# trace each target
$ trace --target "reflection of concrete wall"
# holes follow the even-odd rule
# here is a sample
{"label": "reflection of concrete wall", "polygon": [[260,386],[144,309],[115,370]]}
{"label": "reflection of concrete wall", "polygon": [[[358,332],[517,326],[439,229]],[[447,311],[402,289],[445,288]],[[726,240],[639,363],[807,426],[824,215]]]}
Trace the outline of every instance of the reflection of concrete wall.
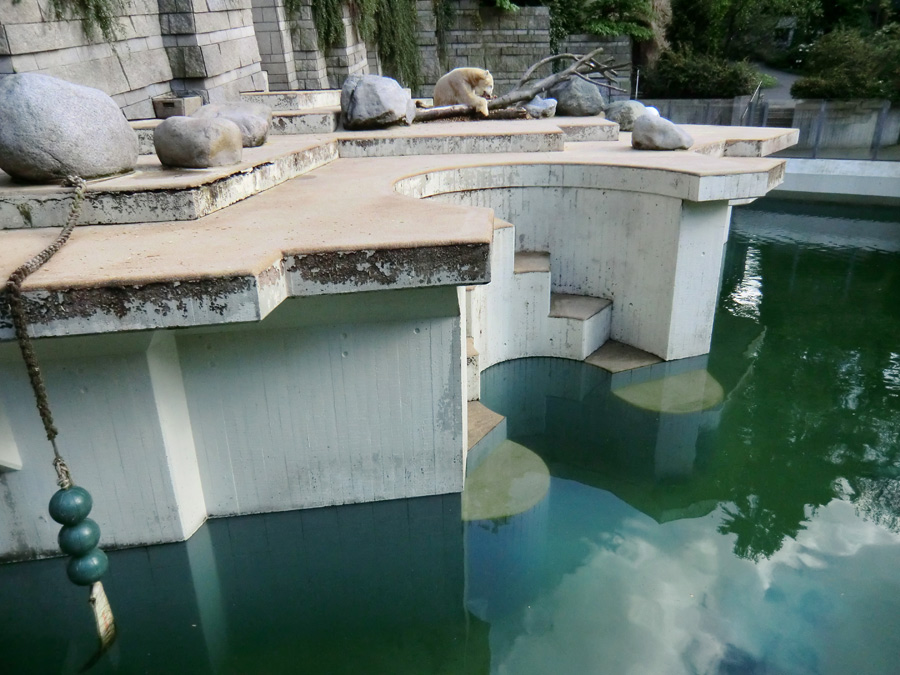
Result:
{"label": "reflection of concrete wall", "polygon": [[[429,644],[443,660],[481,664],[469,672],[485,672],[488,659],[486,627],[464,613],[464,557],[459,495],[210,521],[185,544],[130,549],[110,553],[110,573],[103,579],[121,634],[106,660],[120,672],[184,673],[384,672],[421,674],[422,652],[414,648],[399,650],[393,646],[407,638],[407,645]],[[61,560],[0,566],[0,635],[17,638],[4,645],[4,673],[76,673],[97,647],[85,590],[68,583]]]}

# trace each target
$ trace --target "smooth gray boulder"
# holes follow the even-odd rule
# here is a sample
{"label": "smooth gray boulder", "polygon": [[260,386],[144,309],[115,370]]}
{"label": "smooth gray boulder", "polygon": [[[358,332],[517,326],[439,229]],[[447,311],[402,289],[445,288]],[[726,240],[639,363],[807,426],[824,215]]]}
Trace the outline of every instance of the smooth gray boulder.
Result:
{"label": "smooth gray boulder", "polygon": [[242,137],[240,128],[232,121],[222,118],[207,119],[179,116],[174,116],[166,119],[154,129],[154,146],[161,163],[171,167],[194,168],[206,168],[234,164],[241,161],[242,153]]}
{"label": "smooth gray boulder", "polygon": [[635,120],[648,112],[646,107],[642,103],[632,100],[612,102],[606,109],[606,118],[611,121],[618,123],[621,131],[632,131]]}
{"label": "smooth gray boulder", "polygon": [[555,99],[549,98],[543,98],[536,96],[529,102],[524,105],[525,109],[532,118],[546,118],[553,117],[556,113],[558,103]]}
{"label": "smooth gray boulder", "polygon": [[368,74],[361,76],[350,76],[343,84],[341,96],[342,117],[344,128],[350,130],[376,129],[399,123],[411,124],[415,114],[415,105],[410,96],[397,81],[390,78]]}
{"label": "smooth gray boulder", "polygon": [[116,103],[104,92],[38,73],[24,73],[0,76],[0,169],[17,178],[33,182],[53,182],[71,174],[88,179],[118,174],[132,170],[138,160],[138,139]]}
{"label": "smooth gray boulder", "polygon": [[243,147],[257,147],[265,143],[270,128],[272,112],[268,106],[259,103],[239,102],[234,103],[202,105],[198,110],[191,114],[191,117],[202,119],[226,119],[235,123],[241,131]]}
{"label": "smooth gray boulder", "polygon": [[635,120],[632,135],[632,147],[641,150],[668,150],[689,149],[694,143],[693,138],[685,131],[670,121],[664,118],[650,115],[643,115]]}
{"label": "smooth gray boulder", "polygon": [[604,110],[605,102],[598,86],[577,77],[569,77],[547,91],[547,96],[557,100],[556,114],[562,116],[595,116]]}

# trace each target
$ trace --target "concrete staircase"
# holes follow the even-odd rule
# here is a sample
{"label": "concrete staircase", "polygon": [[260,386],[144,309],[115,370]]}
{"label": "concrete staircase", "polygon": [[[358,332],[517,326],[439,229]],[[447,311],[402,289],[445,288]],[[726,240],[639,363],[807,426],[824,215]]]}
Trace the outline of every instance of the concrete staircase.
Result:
{"label": "concrete staircase", "polygon": [[467,329],[467,364],[468,400],[477,400],[480,395],[480,373],[495,363],[525,357],[543,356],[579,360],[585,360],[609,339],[612,307],[610,299],[553,292],[550,253],[543,251],[515,251],[515,227],[496,218],[491,262],[492,278],[490,285],[468,287],[466,295]]}
{"label": "concrete staircase", "polygon": [[338,129],[340,122],[340,90],[322,90],[318,91],[293,91],[251,92],[241,93],[242,101],[265,104],[273,110],[271,133],[279,135],[331,133]]}

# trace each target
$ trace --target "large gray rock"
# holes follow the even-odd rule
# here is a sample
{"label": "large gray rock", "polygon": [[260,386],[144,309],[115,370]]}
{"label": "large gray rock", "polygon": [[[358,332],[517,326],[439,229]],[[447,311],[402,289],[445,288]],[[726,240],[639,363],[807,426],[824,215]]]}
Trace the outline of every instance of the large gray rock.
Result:
{"label": "large gray rock", "polygon": [[632,131],[635,119],[647,113],[647,109],[642,103],[632,100],[612,102],[606,109],[606,118],[611,121],[618,123],[621,131]]}
{"label": "large gray rock", "polygon": [[689,149],[694,143],[693,138],[685,131],[670,121],[664,118],[650,115],[643,115],[635,120],[632,135],[632,147],[641,150],[666,150]]}
{"label": "large gray rock", "polygon": [[138,139],[115,102],[104,92],[41,74],[23,73],[0,77],[0,169],[15,177],[32,182],[51,182],[71,174],[87,179],[117,174],[132,170],[138,160]]}
{"label": "large gray rock", "polygon": [[403,90],[397,81],[390,78],[367,74],[362,76],[350,76],[342,86],[341,101],[343,125],[345,129],[356,130],[381,128],[398,123],[411,124],[415,114],[415,105],[409,93]]}
{"label": "large gray rock", "polygon": [[604,108],[604,100],[598,86],[577,77],[569,77],[548,90],[547,95],[557,100],[556,114],[563,116],[591,116],[599,114]]}
{"label": "large gray rock", "polygon": [[525,109],[532,118],[549,118],[555,115],[558,103],[555,99],[549,98],[542,98],[536,95],[532,100],[524,105]]}
{"label": "large gray rock", "polygon": [[201,119],[226,119],[235,123],[241,131],[243,147],[257,147],[265,143],[270,128],[272,112],[268,106],[259,103],[240,102],[204,105],[190,116]]}
{"label": "large gray rock", "polygon": [[196,168],[204,168],[234,164],[241,161],[242,153],[242,137],[240,128],[232,121],[222,118],[207,119],[179,116],[173,116],[160,123],[154,131],[154,145],[158,156],[162,164],[173,167]]}

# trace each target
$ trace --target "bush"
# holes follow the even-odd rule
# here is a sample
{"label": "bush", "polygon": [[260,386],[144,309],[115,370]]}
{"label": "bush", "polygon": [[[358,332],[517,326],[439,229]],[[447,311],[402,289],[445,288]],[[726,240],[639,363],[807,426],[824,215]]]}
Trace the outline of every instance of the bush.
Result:
{"label": "bush", "polygon": [[744,61],[729,61],[723,58],[706,54],[698,54],[689,49],[667,51],[661,54],[655,65],[642,74],[641,83],[641,94],[646,97],[669,98],[729,98],[753,93],[760,79],[758,74],[750,64]]}
{"label": "bush", "polygon": [[874,98],[900,102],[900,24],[890,24],[868,37],[864,37],[857,29],[843,29],[834,31],[822,37],[810,49],[804,65],[808,75],[795,82],[791,89],[792,96],[800,98],[839,99],[844,100]]}

